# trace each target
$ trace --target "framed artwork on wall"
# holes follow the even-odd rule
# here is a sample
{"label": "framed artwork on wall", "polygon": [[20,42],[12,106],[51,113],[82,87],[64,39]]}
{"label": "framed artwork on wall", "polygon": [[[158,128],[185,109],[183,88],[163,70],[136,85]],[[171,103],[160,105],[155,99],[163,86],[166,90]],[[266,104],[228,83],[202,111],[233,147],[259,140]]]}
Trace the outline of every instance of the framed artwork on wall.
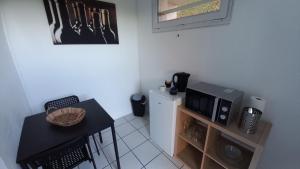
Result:
{"label": "framed artwork on wall", "polygon": [[43,0],[49,24],[51,36],[54,44],[56,45],[71,44],[119,44],[118,30],[117,25],[116,8],[115,4],[96,0]]}

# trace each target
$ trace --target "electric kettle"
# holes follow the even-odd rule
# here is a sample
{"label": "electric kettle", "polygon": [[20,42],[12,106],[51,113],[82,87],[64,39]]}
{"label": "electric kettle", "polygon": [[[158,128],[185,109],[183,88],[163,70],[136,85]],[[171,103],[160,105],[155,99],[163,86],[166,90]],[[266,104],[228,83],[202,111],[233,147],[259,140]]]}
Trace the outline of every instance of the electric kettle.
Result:
{"label": "electric kettle", "polygon": [[185,92],[187,86],[188,80],[188,79],[190,75],[191,74],[183,72],[179,72],[174,74],[172,79],[174,87],[176,87],[179,93],[180,92]]}

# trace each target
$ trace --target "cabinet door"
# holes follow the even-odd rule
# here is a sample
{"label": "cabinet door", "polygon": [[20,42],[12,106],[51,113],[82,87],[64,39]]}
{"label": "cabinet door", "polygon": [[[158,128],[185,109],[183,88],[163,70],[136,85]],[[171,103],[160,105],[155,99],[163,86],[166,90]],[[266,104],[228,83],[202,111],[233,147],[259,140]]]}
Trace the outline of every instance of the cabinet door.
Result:
{"label": "cabinet door", "polygon": [[174,102],[167,98],[156,93],[150,93],[150,135],[153,141],[157,144],[166,152],[171,155],[173,153],[172,136],[173,128],[172,130],[173,124],[172,126],[173,121],[174,111]]}

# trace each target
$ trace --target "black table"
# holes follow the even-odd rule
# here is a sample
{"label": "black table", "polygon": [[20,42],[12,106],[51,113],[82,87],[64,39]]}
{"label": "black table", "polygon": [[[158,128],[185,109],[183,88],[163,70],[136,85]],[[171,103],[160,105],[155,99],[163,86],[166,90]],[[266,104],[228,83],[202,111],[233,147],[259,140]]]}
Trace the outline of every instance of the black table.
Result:
{"label": "black table", "polygon": [[49,124],[46,120],[46,112],[42,113],[31,116],[25,118],[21,135],[17,157],[16,161],[20,164],[23,169],[28,169],[27,165],[33,158],[42,154],[55,147],[77,138],[92,135],[101,131],[107,128],[111,127],[115,152],[116,156],[118,169],[120,169],[120,165],[117,144],[115,130],[114,125],[114,121],[102,107],[98,104],[96,100],[92,99],[85,101],[81,102],[71,106],[73,107],[84,108],[86,111],[86,116],[83,121],[79,124],[74,126],[65,128],[56,126]]}

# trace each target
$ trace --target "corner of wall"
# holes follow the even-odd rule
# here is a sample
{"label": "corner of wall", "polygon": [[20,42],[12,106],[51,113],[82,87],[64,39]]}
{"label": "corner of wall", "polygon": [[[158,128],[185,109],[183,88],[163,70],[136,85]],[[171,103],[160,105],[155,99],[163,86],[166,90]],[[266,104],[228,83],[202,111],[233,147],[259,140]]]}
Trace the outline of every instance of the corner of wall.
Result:
{"label": "corner of wall", "polygon": [[9,39],[9,35],[6,27],[5,16],[5,8],[4,10],[5,5],[3,5],[4,2],[2,0],[2,3],[0,6],[0,21],[2,26],[5,39],[6,43],[7,41],[8,48],[10,55],[12,58],[13,63],[15,68],[17,72],[18,77],[20,81],[22,89],[26,98],[27,105],[29,105],[29,109],[31,111],[27,113],[33,112],[32,111],[32,108],[29,101],[30,99],[27,92],[26,91],[25,82],[24,84],[24,79],[21,72],[14,53],[13,50],[11,43]]}

